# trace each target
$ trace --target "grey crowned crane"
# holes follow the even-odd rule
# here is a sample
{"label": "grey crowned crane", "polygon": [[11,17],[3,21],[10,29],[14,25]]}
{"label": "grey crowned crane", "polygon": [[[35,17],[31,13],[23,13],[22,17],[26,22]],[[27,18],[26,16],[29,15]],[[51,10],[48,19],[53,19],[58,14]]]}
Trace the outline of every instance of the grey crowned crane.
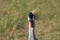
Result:
{"label": "grey crowned crane", "polygon": [[28,19],[29,25],[29,35],[28,40],[37,40],[37,38],[36,38],[34,29],[35,29],[34,19],[34,15],[31,11],[28,15]]}

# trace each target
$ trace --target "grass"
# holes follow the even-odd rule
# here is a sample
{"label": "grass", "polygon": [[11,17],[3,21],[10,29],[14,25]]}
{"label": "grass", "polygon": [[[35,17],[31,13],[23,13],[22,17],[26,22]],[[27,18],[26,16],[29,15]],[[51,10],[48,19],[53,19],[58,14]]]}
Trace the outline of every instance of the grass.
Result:
{"label": "grass", "polygon": [[0,40],[28,40],[28,24],[27,19],[28,13],[32,10],[36,8],[40,9],[40,11],[41,12],[37,13],[35,22],[36,26],[35,30],[36,28],[35,32],[36,30],[36,35],[38,39],[39,40],[60,40],[60,1],[58,0],[0,0]]}

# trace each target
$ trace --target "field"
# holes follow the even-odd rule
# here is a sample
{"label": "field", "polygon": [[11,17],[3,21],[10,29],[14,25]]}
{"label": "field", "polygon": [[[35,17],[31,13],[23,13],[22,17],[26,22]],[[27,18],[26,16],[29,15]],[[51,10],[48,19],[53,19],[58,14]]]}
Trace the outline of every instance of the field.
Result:
{"label": "field", "polygon": [[35,28],[36,36],[38,39],[39,40],[60,40],[60,0],[0,0],[0,40],[28,40],[28,19],[27,21],[28,14],[31,10],[36,9],[36,8],[40,10],[39,13],[36,14],[35,23]]}

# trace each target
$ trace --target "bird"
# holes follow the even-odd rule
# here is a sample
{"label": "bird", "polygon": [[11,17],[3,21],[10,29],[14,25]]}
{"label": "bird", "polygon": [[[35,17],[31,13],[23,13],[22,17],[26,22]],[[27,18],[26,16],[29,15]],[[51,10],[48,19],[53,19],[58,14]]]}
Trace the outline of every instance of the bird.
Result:
{"label": "bird", "polygon": [[34,16],[34,12],[30,11],[32,12],[29,12],[28,17],[29,29],[29,35],[28,40],[37,40],[35,33],[34,29],[35,31],[35,21]]}

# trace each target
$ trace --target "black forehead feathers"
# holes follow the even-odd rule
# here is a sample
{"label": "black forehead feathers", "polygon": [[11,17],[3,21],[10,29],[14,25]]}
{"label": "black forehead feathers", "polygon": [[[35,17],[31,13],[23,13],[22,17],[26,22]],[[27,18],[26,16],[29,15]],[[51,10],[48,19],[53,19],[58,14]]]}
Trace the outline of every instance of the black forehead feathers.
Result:
{"label": "black forehead feathers", "polygon": [[30,18],[33,18],[34,14],[33,16],[32,12],[30,12],[29,15]]}

